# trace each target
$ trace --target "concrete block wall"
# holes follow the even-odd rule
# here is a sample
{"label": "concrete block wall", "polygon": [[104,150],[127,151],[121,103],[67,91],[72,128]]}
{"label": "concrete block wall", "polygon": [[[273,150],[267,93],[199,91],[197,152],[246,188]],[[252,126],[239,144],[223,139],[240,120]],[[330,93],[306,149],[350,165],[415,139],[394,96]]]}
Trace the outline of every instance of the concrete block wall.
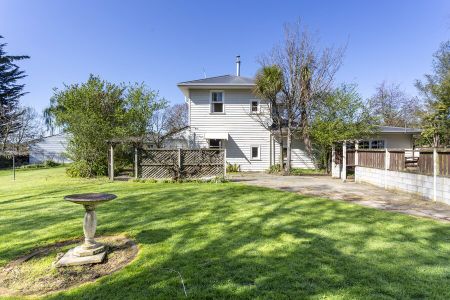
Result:
{"label": "concrete block wall", "polygon": [[[428,199],[433,199],[433,176],[422,175],[413,173],[384,170],[357,166],[355,169],[355,182],[366,182],[381,187],[413,193]],[[437,176],[436,200],[450,205],[450,178]]]}

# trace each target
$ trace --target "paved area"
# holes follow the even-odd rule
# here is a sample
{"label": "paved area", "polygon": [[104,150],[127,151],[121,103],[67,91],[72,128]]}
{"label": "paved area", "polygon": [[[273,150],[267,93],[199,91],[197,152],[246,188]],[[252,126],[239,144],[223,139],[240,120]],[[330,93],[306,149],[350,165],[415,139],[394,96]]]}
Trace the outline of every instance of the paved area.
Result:
{"label": "paved area", "polygon": [[328,176],[283,176],[260,173],[247,172],[232,175],[232,181],[239,182],[246,184],[273,188],[308,195],[325,197],[335,200],[343,200],[374,208],[392,211],[418,216],[431,218],[447,222],[450,222],[450,206],[442,203],[422,199],[417,196],[407,193],[392,191],[387,191],[381,188],[368,184],[361,184],[353,182],[348,182],[344,183],[338,179],[333,179]]}

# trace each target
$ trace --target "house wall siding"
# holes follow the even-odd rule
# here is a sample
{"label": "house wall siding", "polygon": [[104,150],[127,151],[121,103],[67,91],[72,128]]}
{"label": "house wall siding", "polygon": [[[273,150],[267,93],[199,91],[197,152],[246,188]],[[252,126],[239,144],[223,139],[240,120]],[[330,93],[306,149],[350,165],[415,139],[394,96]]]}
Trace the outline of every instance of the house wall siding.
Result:
{"label": "house wall siding", "polygon": [[[270,145],[271,141],[270,132],[259,123],[257,117],[250,115],[250,104],[252,100],[257,100],[249,89],[224,89],[224,114],[214,114],[210,113],[210,90],[206,89],[191,89],[189,94],[190,98],[190,118],[191,140],[194,133],[195,135],[195,144],[199,147],[208,147],[208,143],[203,134],[209,132],[228,132],[229,136],[225,144],[227,152],[227,163],[240,165],[242,171],[263,171],[269,169],[271,160],[273,164],[278,162],[279,152],[279,147],[277,142],[271,152]],[[298,140],[293,140],[292,147],[292,166],[296,168],[314,168],[314,164],[307,154],[303,143]],[[260,146],[260,160],[251,160],[250,152],[252,146]],[[267,107],[263,104],[260,106],[262,114]]]}
{"label": "house wall siding", "polygon": [[30,146],[29,151],[29,162],[33,164],[38,163],[42,163],[48,160],[52,160],[56,162],[63,163],[67,163],[72,161],[65,156],[67,149],[68,139],[66,134],[62,134],[52,136],[43,138],[42,140]]}
{"label": "house wall siding", "polygon": [[[314,169],[314,164],[312,159],[308,155],[304,143],[298,139],[293,139],[292,143],[291,162],[291,166],[294,168],[299,168]],[[275,164],[278,164],[279,160],[279,144],[277,142],[275,143],[274,160]],[[285,138],[284,145],[288,144],[287,143]]]}
{"label": "house wall siding", "polygon": [[[208,147],[208,143],[204,136],[206,132],[215,133],[229,132],[228,141],[225,142],[227,161],[228,163],[241,165],[241,171],[260,171],[267,170],[270,166],[270,133],[255,118],[249,115],[250,109],[250,101],[256,99],[250,89],[224,89],[224,114],[210,114],[210,90],[204,89],[191,89],[189,94],[190,102],[190,120],[191,138],[195,133],[195,142],[198,147]],[[260,146],[260,160],[251,160],[250,152],[252,146]]]}

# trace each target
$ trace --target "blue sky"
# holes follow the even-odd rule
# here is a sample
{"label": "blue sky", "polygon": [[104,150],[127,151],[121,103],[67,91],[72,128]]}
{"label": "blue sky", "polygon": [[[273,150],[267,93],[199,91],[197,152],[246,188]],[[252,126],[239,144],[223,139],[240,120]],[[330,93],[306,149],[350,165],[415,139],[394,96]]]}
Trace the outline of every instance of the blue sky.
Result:
{"label": "blue sky", "polygon": [[90,73],[96,74],[107,80],[115,82],[144,82],[173,103],[183,102],[183,97],[176,86],[177,82],[201,78],[205,69],[207,77],[235,73],[235,55],[242,55],[242,76],[253,76],[258,68],[257,57],[269,51],[274,44],[282,40],[282,24],[300,19],[311,31],[318,32],[321,44],[339,46],[348,42],[344,63],[338,75],[337,82],[349,82],[358,84],[360,93],[366,98],[372,94],[376,85],[384,80],[399,83],[409,94],[415,94],[414,81],[430,70],[432,54],[438,48],[439,43],[450,38],[450,1],[429,0],[403,1],[294,1],[206,1],[44,1],[0,0],[0,33],[8,44],[7,51],[11,54],[27,54],[32,58],[20,64],[28,75],[25,81],[28,93],[23,99],[23,104],[35,107],[39,112],[48,104],[54,87],[85,81]]}

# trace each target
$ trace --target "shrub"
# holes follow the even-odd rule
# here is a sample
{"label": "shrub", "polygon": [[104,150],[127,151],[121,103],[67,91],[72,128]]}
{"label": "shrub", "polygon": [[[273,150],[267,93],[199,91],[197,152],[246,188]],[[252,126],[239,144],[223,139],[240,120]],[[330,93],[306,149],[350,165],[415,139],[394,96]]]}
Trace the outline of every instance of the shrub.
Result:
{"label": "shrub", "polygon": [[229,174],[230,173],[240,172],[240,165],[236,164],[233,164],[227,163],[227,167],[226,170]]}
{"label": "shrub", "polygon": [[90,169],[90,165],[85,161],[84,160],[80,160],[73,163],[66,169],[66,174],[70,177],[91,177],[94,175],[93,174]]}
{"label": "shrub", "polygon": [[47,167],[55,167],[60,166],[60,163],[58,163],[52,160],[47,160],[44,162],[44,166]]}
{"label": "shrub", "polygon": [[276,165],[272,165],[269,170],[268,173],[272,174],[276,174],[281,172],[282,170],[281,165],[279,164],[274,164]]}

